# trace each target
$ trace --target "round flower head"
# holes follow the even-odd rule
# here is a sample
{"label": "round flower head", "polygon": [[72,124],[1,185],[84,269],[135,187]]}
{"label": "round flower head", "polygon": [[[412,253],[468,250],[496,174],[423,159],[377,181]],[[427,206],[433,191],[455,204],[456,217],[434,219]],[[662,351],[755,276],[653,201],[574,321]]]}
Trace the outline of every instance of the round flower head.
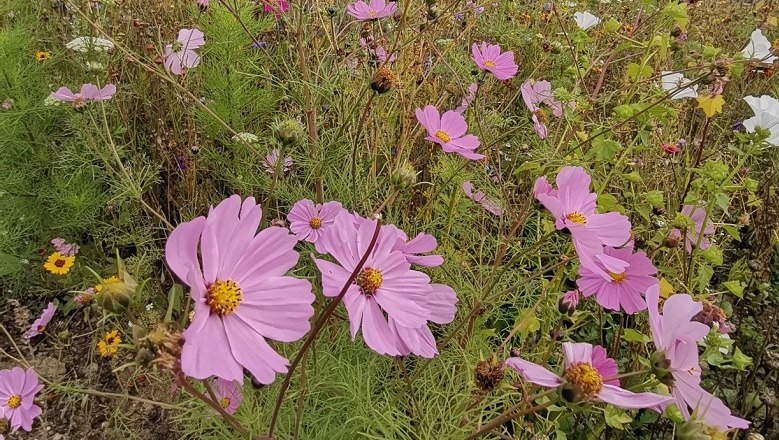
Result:
{"label": "round flower head", "polygon": [[347,13],[358,20],[376,20],[391,16],[397,11],[397,4],[393,2],[386,3],[385,0],[370,0],[370,4],[364,1],[360,0],[347,6]]}
{"label": "round flower head", "polygon": [[241,383],[236,381],[229,381],[219,378],[217,378],[214,383],[214,393],[220,406],[229,414],[234,414],[237,410],[243,400],[243,396],[241,390]]}
{"label": "round flower head", "polygon": [[471,160],[480,160],[486,156],[473,152],[480,146],[479,139],[474,135],[465,135],[468,126],[463,116],[459,113],[455,111],[448,111],[441,115],[435,106],[429,105],[422,109],[416,108],[416,116],[421,125],[427,130],[428,136],[424,139],[439,144],[445,152],[453,152]]}
{"label": "round flower head", "polygon": [[63,255],[59,252],[53,252],[47,259],[43,266],[47,271],[55,275],[66,275],[74,265],[76,256],[72,256]]}
{"label": "round flower head", "polygon": [[[343,300],[349,316],[351,334],[353,339],[361,328],[366,345],[378,353],[396,356],[411,353],[429,357],[435,356],[435,341],[426,325],[428,321],[440,323],[450,322],[454,315],[455,292],[446,286],[431,285],[429,277],[423,273],[412,270],[402,251],[396,248],[398,241],[397,228],[385,226],[381,228],[375,245],[353,283],[348,287]],[[328,251],[338,263],[317,259],[313,259],[322,274],[323,294],[330,297],[338,295],[368,248],[376,228],[376,220],[358,219],[345,211],[337,216],[334,226],[329,229],[326,241]]]}
{"label": "round flower head", "polygon": [[619,407],[629,409],[652,408],[664,408],[674,399],[652,393],[634,393],[621,388],[613,376],[617,373],[616,362],[606,356],[605,349],[586,343],[575,343],[567,342],[563,344],[564,364],[564,372],[562,377],[541,366],[517,357],[506,359],[505,364],[516,371],[528,382],[547,388],[556,388],[563,387],[563,397],[570,402],[600,402],[609,403]]}
{"label": "round flower head", "polygon": [[43,387],[39,382],[37,374],[31,369],[24,370],[18,367],[6,370],[0,370],[0,415],[9,421],[12,432],[22,429],[28,432],[32,430],[32,420],[42,414],[42,410],[34,401],[37,394]]}
{"label": "round flower head", "polygon": [[208,217],[200,217],[178,225],[170,235],[165,248],[165,257],[171,271],[191,289],[190,294],[195,303],[194,318],[183,334],[186,341],[182,349],[181,368],[186,375],[200,379],[216,376],[229,381],[242,381],[244,369],[248,370],[259,383],[268,384],[274,381],[276,373],[287,373],[288,362],[267,343],[266,338],[286,342],[298,340],[309,331],[314,299],[309,281],[285,275],[297,263],[299,256],[294,249],[297,239],[284,228],[271,227],[256,233],[263,213],[252,196],[242,202],[240,195],[234,195],[209,210]]}
{"label": "round flower head", "polygon": [[471,49],[473,59],[481,70],[487,71],[491,73],[499,80],[507,80],[512,78],[516,75],[518,68],[514,61],[514,53],[511,51],[501,53],[499,45],[490,45],[483,41],[480,46],[473,42]]}
{"label": "round flower head", "polygon": [[[644,252],[633,253],[631,248],[616,249],[606,246],[603,250],[604,254],[624,261],[627,266],[622,272],[615,273],[609,271],[600,263],[596,261],[602,270],[598,274],[585,266],[581,266],[579,272],[580,278],[575,282],[585,297],[596,295],[596,301],[605,309],[618,311],[622,309],[630,315],[646,309],[646,303],[642,295],[651,286],[657,283],[655,276],[657,270]],[[601,272],[606,272],[610,278],[606,279],[601,276]]]}
{"label": "round flower head", "polygon": [[43,333],[55,314],[57,307],[53,302],[49,302],[47,306],[43,311],[40,317],[35,320],[26,334],[27,338],[31,338]]}
{"label": "round flower head", "polygon": [[734,416],[722,401],[701,387],[701,370],[698,355],[697,341],[703,339],[709,332],[709,327],[692,319],[704,309],[702,303],[694,301],[688,294],[675,294],[666,300],[663,307],[663,314],[659,313],[660,288],[657,284],[647,289],[646,298],[648,306],[650,328],[655,346],[667,366],[671,376],[670,380],[665,380],[669,385],[676,404],[685,419],[689,420],[694,412],[708,424],[723,429],[737,428],[744,429],[749,427],[750,422]]}
{"label": "round flower head", "polygon": [[175,75],[181,75],[185,68],[193,68],[200,64],[200,56],[194,51],[205,44],[204,34],[199,29],[179,29],[177,41],[173,44],[169,44],[165,46],[164,55],[164,65],[167,70]]}
{"label": "round flower head", "polygon": [[288,216],[290,230],[296,235],[298,239],[314,244],[318,252],[323,253],[327,253],[322,243],[322,239],[327,230],[332,227],[338,214],[344,210],[340,202],[333,201],[322,204],[314,204],[310,199],[303,199],[294,204]]}

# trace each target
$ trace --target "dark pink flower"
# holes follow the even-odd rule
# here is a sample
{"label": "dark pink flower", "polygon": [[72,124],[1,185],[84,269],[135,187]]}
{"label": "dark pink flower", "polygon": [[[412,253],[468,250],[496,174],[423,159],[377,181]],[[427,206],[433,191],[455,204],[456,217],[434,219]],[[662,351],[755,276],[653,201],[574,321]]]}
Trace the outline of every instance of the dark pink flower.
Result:
{"label": "dark pink flower", "polygon": [[31,338],[43,333],[55,314],[57,307],[53,302],[49,302],[47,306],[43,311],[40,317],[35,320],[26,334],[27,338]]}
{"label": "dark pink flower", "polygon": [[39,382],[38,376],[31,368],[26,370],[16,367],[12,369],[0,370],[0,417],[9,420],[11,433],[21,429],[31,432],[33,419],[41,415],[42,410],[34,401],[37,394],[43,387]]}
{"label": "dark pink flower", "polygon": [[480,46],[473,42],[471,49],[472,58],[480,69],[491,73],[499,80],[505,80],[513,78],[516,75],[518,68],[514,61],[514,53],[511,51],[501,53],[499,45],[490,45],[483,41]]}
{"label": "dark pink flower", "polygon": [[480,145],[479,139],[474,135],[465,135],[468,126],[463,116],[455,111],[448,111],[441,115],[435,106],[429,105],[422,109],[416,108],[416,116],[421,125],[427,130],[428,136],[424,139],[439,144],[445,152],[453,152],[458,154],[469,160],[480,160],[486,156],[474,152]]}
{"label": "dark pink flower", "polygon": [[167,70],[175,75],[181,75],[185,68],[193,68],[200,64],[200,57],[195,51],[205,44],[204,34],[199,29],[180,29],[177,40],[174,44],[169,44],[165,46],[164,55],[164,65]]}
{"label": "dark pink flower", "polygon": [[648,306],[650,328],[655,345],[658,351],[668,364],[672,379],[670,388],[676,404],[685,419],[690,419],[693,412],[706,423],[723,430],[734,428],[746,429],[751,425],[749,421],[733,416],[729,408],[719,399],[701,387],[701,371],[698,354],[697,342],[705,337],[709,331],[709,327],[702,323],[691,320],[704,309],[702,303],[694,301],[688,294],[674,294],[664,302],[662,316],[659,311],[659,283],[647,289],[646,298]]}
{"label": "dark pink flower", "polygon": [[97,86],[88,83],[82,85],[80,91],[77,93],[72,92],[68,87],[61,87],[56,91],[51,93],[50,97],[56,100],[66,102],[71,102],[74,107],[78,108],[91,101],[103,101],[111,99],[116,92],[116,86],[112,84],[105,85],[102,89],[98,89]]}
{"label": "dark pink flower", "polygon": [[274,16],[278,19],[284,13],[288,12],[289,8],[289,4],[287,0],[263,0],[263,12],[267,14],[273,12]]}
{"label": "dark pink flower", "polygon": [[487,211],[497,216],[501,216],[503,212],[502,208],[493,200],[487,197],[486,194],[481,191],[474,192],[473,187],[470,181],[465,181],[462,187],[464,192],[468,198],[481,205]]}
{"label": "dark pink flower", "polygon": [[545,177],[540,177],[536,182],[534,193],[536,197],[555,217],[557,230],[569,230],[581,265],[597,273],[606,280],[611,279],[607,272],[622,273],[628,265],[625,261],[604,253],[603,246],[620,247],[629,242],[631,225],[629,219],[624,215],[614,212],[599,214],[595,212],[597,195],[589,191],[591,179],[583,168],[566,166],[556,176],[557,192],[548,184]]}
{"label": "dark pink flower", "polygon": [[681,149],[677,144],[673,143],[662,143],[662,148],[666,153],[670,154],[675,155],[682,151],[681,150]]}
{"label": "dark pink flower", "polygon": [[243,400],[243,396],[241,390],[241,382],[235,381],[230,381],[218,378],[214,382],[214,393],[220,406],[229,414],[234,414],[237,410]]}
{"label": "dark pink flower", "polygon": [[558,309],[560,313],[572,315],[578,305],[580,298],[580,292],[576,289],[567,292],[562,295],[558,303]]}
{"label": "dark pink flower", "polygon": [[295,203],[289,213],[288,218],[290,225],[290,230],[297,236],[298,240],[302,240],[314,244],[318,252],[322,253],[326,253],[325,247],[321,241],[329,228],[333,227],[336,218],[344,209],[340,202],[335,201],[327,202],[323,204],[314,204],[310,199],[304,199]]}
{"label": "dark pink flower", "polygon": [[[582,293],[586,298],[596,294],[596,301],[603,307],[609,310],[618,311],[622,309],[630,315],[646,309],[647,305],[642,295],[651,286],[658,282],[654,276],[657,270],[644,252],[633,253],[632,248],[617,249],[610,247],[603,247],[604,254],[624,261],[626,266],[622,272],[616,273],[609,271],[600,263],[596,261],[595,264],[600,266],[600,271],[596,273],[584,265],[580,266],[577,284]],[[610,278],[606,279],[600,273],[606,272]]]}
{"label": "dark pink flower", "polygon": [[384,0],[370,0],[370,4],[364,1],[360,0],[347,6],[347,13],[358,20],[376,20],[391,16],[397,11],[397,5],[394,1],[388,3]]}
{"label": "dark pink flower", "polygon": [[515,357],[506,360],[505,364],[516,371],[528,382],[547,388],[556,388],[563,387],[563,397],[570,402],[602,402],[612,404],[621,408],[634,409],[664,407],[671,403],[673,399],[668,396],[664,396],[653,393],[636,393],[620,388],[619,383],[613,381],[616,374],[616,362],[612,359],[606,357],[605,349],[601,347],[597,349],[588,343],[575,343],[567,342],[563,344],[564,364],[564,371],[562,377],[537,364]]}
{"label": "dark pink flower", "polygon": [[309,281],[286,275],[297,263],[299,255],[294,249],[297,239],[285,228],[270,227],[257,232],[262,215],[261,209],[252,196],[242,201],[240,196],[234,195],[210,209],[208,215],[179,224],[170,235],[165,246],[165,257],[170,270],[191,289],[190,295],[194,301],[194,317],[183,334],[186,340],[181,353],[181,369],[187,376],[202,379],[214,376],[230,381],[241,381],[246,368],[259,383],[268,384],[274,381],[276,373],[287,373],[288,361],[269,345],[265,338],[283,342],[297,341],[308,332],[313,311],[314,296]]}
{"label": "dark pink flower", "polygon": [[[706,250],[710,245],[710,241],[705,237],[715,233],[715,227],[709,218],[707,220],[707,214],[705,209],[697,207],[693,205],[685,205],[681,212],[688,217],[694,222],[694,229],[687,229],[685,234],[685,248],[688,253],[692,252],[693,248],[699,245],[701,250]],[[681,238],[683,232],[678,229],[673,229],[670,233]],[[700,243],[698,243],[700,233],[704,235],[700,238]]]}

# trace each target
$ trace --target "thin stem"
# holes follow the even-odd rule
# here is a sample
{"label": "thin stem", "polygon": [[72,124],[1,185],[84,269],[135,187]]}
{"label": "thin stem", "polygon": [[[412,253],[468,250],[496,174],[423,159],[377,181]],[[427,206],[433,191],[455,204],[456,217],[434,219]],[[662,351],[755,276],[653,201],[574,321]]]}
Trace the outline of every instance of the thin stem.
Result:
{"label": "thin stem", "polygon": [[[217,411],[227,423],[243,435],[247,437],[251,435],[250,431],[246,428],[234,417],[226,412],[216,400],[208,397],[194,387],[183,374],[179,376],[179,383],[189,392],[194,396],[207,404]],[[213,396],[213,392],[206,383],[206,390]]]}
{"label": "thin stem", "polygon": [[529,402],[551,394],[556,392],[558,389],[551,389],[522,401],[514,405],[493,420],[483,426],[475,432],[467,436],[464,440],[471,440],[479,437],[489,432],[505,423],[527,414],[533,413],[548,407],[556,403],[558,399],[552,399],[545,403],[533,406],[520,411],[517,410]]}
{"label": "thin stem", "polygon": [[275,427],[283,400],[290,383],[291,379],[296,368],[314,341],[328,319],[334,312],[336,308],[342,300],[347,291],[357,277],[373,250],[376,244],[382,224],[380,220],[376,220],[376,227],[371,240],[365,252],[357,264],[339,293],[320,316],[305,340],[300,350],[290,365],[282,383],[275,404],[269,425],[267,437],[272,438]]}

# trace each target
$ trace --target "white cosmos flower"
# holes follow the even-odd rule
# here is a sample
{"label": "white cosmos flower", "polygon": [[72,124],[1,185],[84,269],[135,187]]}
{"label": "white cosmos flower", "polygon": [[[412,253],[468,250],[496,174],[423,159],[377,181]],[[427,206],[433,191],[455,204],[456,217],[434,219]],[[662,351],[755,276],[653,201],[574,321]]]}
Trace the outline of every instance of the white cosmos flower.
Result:
{"label": "white cosmos flower", "polygon": [[752,59],[760,59],[766,63],[771,64],[778,58],[775,56],[771,56],[771,48],[772,46],[768,39],[763,35],[761,29],[755,29],[752,33],[749,42],[742,51],[745,58]]}
{"label": "white cosmos flower", "polygon": [[755,116],[743,121],[743,124],[746,128],[748,132],[755,132],[757,127],[770,131],[770,136],[765,141],[775,146],[779,146],[779,100],[767,95],[762,95],[761,97],[749,96],[743,98],[753,111]]}
{"label": "white cosmos flower", "polygon": [[581,29],[586,30],[598,25],[602,20],[588,11],[583,12],[578,12],[574,13],[574,18],[577,24]]}
{"label": "white cosmos flower", "polygon": [[95,37],[83,36],[85,37],[77,37],[64,45],[69,49],[81,52],[86,52],[92,49],[99,51],[106,51],[113,49],[114,45],[112,41],[106,39]]}
{"label": "white cosmos flower", "polygon": [[696,98],[698,95],[697,91],[698,87],[696,84],[689,87],[684,87],[690,84],[692,80],[685,78],[682,73],[677,73],[666,71],[662,72],[661,82],[663,90],[667,92],[676,91],[671,99]]}

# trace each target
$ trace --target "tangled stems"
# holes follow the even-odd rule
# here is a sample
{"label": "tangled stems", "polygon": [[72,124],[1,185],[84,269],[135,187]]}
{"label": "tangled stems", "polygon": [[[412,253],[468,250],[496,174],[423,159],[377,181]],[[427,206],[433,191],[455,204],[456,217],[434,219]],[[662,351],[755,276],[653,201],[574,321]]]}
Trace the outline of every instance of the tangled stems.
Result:
{"label": "tangled stems", "polygon": [[512,406],[500,415],[471,434],[467,436],[464,440],[472,440],[490,432],[503,424],[522,416],[536,412],[546,408],[558,402],[560,398],[559,396],[552,398],[546,402],[536,405],[527,407],[521,410],[522,407],[527,405],[531,402],[552,394],[556,393],[558,389],[551,389],[532,396]]}
{"label": "tangled stems", "polygon": [[381,220],[377,220],[376,227],[371,240],[365,252],[337,296],[322,313],[309,333],[300,350],[291,364],[285,376],[278,394],[270,421],[266,439],[272,439],[274,430],[283,400],[290,383],[293,374],[296,368],[312,345],[318,334],[343,298],[348,289],[352,284],[362,269],[368,258],[372,252],[376,244],[382,224]]}

